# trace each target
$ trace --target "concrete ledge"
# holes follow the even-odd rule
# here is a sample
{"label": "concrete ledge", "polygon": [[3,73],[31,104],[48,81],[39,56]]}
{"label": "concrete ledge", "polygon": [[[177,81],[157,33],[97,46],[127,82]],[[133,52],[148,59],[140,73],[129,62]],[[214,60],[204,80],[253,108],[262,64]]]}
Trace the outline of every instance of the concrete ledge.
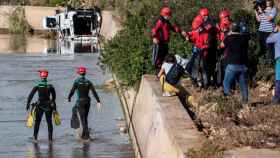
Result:
{"label": "concrete ledge", "polygon": [[[124,106],[124,111],[129,129],[129,131],[134,148],[136,158],[153,158],[157,157],[164,158],[186,158],[189,149],[192,148],[201,147],[201,143],[205,138],[202,133],[198,132],[192,120],[189,115],[181,104],[177,97],[162,97],[161,87],[158,81],[155,81],[154,76],[146,75],[142,77],[141,85],[138,93],[132,89],[127,90],[119,89],[121,96],[121,100]],[[236,149],[225,152],[225,158],[261,158],[265,157],[274,158],[280,158],[280,152],[278,151],[267,149],[253,149],[249,147],[243,147],[245,148]]]}
{"label": "concrete ledge", "polygon": [[245,148],[236,149],[228,151],[225,152],[225,158],[280,158],[280,152],[278,151],[273,150],[269,149],[253,149],[249,147],[243,147]]}
{"label": "concrete ledge", "polygon": [[[161,87],[158,81],[155,81],[154,76],[146,75],[143,76],[138,94],[132,93],[128,94],[124,94],[127,99],[126,102],[128,104],[128,108],[129,109],[125,108],[125,112],[132,118],[132,123],[134,128],[135,138],[138,145],[140,150],[140,155],[144,158],[153,158],[157,157],[164,158],[185,158],[187,153],[190,148],[194,148],[198,146],[204,137],[197,130],[192,120],[184,108],[181,104],[177,97],[162,97]],[[136,100],[134,99],[136,94],[137,96]]]}

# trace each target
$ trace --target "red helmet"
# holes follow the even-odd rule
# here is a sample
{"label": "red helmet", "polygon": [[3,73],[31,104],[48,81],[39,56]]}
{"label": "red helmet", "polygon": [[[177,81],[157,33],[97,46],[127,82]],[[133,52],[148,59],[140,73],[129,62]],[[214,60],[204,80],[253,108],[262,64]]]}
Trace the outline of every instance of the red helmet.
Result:
{"label": "red helmet", "polygon": [[219,15],[220,19],[222,19],[230,16],[230,12],[227,10],[224,10],[220,11]]}
{"label": "red helmet", "polygon": [[160,15],[163,16],[171,17],[172,16],[171,9],[168,7],[163,7],[160,12]]}
{"label": "red helmet", "polygon": [[48,71],[46,70],[39,70],[39,74],[40,78],[44,79],[48,77]]}
{"label": "red helmet", "polygon": [[208,16],[209,15],[209,11],[208,8],[201,8],[199,12],[199,15],[204,16]]}
{"label": "red helmet", "polygon": [[192,23],[192,30],[195,30],[199,28],[203,23],[203,18],[199,15],[195,17]]}
{"label": "red helmet", "polygon": [[78,67],[77,69],[77,73],[81,75],[84,74],[86,74],[86,68],[84,67]]}

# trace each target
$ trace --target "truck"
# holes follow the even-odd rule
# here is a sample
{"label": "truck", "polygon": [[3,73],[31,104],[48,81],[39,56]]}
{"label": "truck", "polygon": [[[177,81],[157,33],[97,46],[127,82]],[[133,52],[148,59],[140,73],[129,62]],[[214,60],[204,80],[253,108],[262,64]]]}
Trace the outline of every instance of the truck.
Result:
{"label": "truck", "polygon": [[[43,28],[56,31],[58,35],[58,40],[62,41],[71,42],[78,46],[82,48],[91,48],[87,51],[95,50],[99,50],[100,45],[99,44],[100,33],[102,22],[102,17],[101,10],[97,7],[95,7],[88,9],[79,8],[77,9],[67,7],[63,10],[57,10],[55,16],[48,16],[44,18],[43,23]],[[96,48],[92,50],[92,46]]]}

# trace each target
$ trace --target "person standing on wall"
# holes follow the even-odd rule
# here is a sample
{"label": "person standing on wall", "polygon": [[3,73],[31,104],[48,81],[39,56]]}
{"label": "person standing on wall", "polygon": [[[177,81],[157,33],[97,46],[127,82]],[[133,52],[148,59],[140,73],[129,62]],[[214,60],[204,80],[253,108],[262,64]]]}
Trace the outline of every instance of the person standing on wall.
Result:
{"label": "person standing on wall", "polygon": [[53,138],[53,131],[52,116],[53,112],[56,112],[56,101],[55,103],[56,97],[56,93],[54,87],[50,84],[48,83],[47,79],[48,75],[48,71],[46,70],[40,70],[39,73],[41,80],[32,90],[29,95],[27,101],[26,109],[27,111],[30,109],[30,104],[35,93],[38,92],[38,101],[36,102],[35,113],[35,122],[34,129],[33,140],[36,144],[40,125],[42,118],[43,114],[45,113],[46,120],[48,125],[48,138],[50,143],[52,142]]}
{"label": "person standing on wall", "polygon": [[81,138],[84,140],[89,140],[90,138],[89,130],[88,125],[88,117],[90,106],[91,99],[89,96],[89,91],[91,91],[97,102],[97,104],[96,105],[99,110],[101,107],[101,105],[99,97],[91,81],[90,81],[85,77],[86,75],[86,68],[84,67],[79,67],[77,70],[77,74],[81,75],[75,80],[72,88],[68,96],[68,101],[71,102],[71,99],[75,92],[76,92],[77,96],[77,99],[75,107],[77,108],[80,120],[80,121],[82,124],[82,133]]}
{"label": "person standing on wall", "polygon": [[168,48],[169,50],[168,44],[170,40],[170,30],[171,30],[177,33],[181,33],[183,35],[181,36],[186,36],[186,32],[182,31],[181,30],[178,26],[174,24],[172,25],[170,21],[172,14],[171,9],[168,7],[163,7],[160,12],[160,16],[156,23],[156,24],[152,29],[153,49],[153,64],[155,67],[157,73],[160,71],[161,67],[162,64],[165,57],[168,53]]}
{"label": "person standing on wall", "polygon": [[259,57],[266,55],[266,59],[271,63],[274,57],[274,45],[272,44],[267,44],[266,41],[267,37],[273,32],[275,26],[274,22],[275,18],[277,15],[277,10],[275,6],[274,5],[274,1],[272,0],[266,0],[266,7],[262,7],[260,6],[256,9],[255,13],[257,21],[260,23],[258,30],[258,35],[260,48]]}

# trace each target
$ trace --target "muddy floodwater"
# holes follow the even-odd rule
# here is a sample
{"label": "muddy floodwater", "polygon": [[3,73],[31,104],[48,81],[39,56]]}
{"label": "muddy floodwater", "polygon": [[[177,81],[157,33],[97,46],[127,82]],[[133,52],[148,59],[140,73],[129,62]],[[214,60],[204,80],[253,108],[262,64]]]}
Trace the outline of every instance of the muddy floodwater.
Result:
{"label": "muddy floodwater", "polygon": [[[84,66],[88,68],[88,73],[87,77],[96,85],[101,85],[107,80],[111,78],[110,73],[105,73],[97,66],[99,53],[71,53],[71,49],[65,53],[57,52],[58,48],[55,41],[46,40],[38,38],[28,39],[17,39],[21,44],[15,42],[12,36],[4,35],[0,35],[0,117],[0,157],[3,158],[95,158],[134,158],[133,153],[132,146],[130,142],[129,135],[120,133],[119,128],[120,124],[125,124],[119,119],[124,118],[118,96],[115,90],[96,89],[99,95],[103,106],[100,112],[95,107],[96,100],[92,99],[92,104],[89,115],[89,124],[91,136],[95,138],[92,142],[86,143],[82,143],[76,140],[75,136],[76,134],[74,130],[70,128],[70,120],[72,107],[74,104],[74,97],[71,103],[67,102],[66,98],[74,80],[77,76],[74,69],[79,66]],[[29,129],[25,125],[27,114],[25,110],[26,100],[29,93],[38,80],[38,75],[37,71],[42,68],[49,69],[49,82],[53,84],[57,92],[57,108],[62,118],[62,124],[59,126],[54,126],[54,143],[49,145],[47,139],[47,126],[44,116],[42,121],[39,133],[39,144],[32,144],[33,128]],[[72,49],[78,51],[81,47]],[[12,46],[17,43],[16,47]]]}

